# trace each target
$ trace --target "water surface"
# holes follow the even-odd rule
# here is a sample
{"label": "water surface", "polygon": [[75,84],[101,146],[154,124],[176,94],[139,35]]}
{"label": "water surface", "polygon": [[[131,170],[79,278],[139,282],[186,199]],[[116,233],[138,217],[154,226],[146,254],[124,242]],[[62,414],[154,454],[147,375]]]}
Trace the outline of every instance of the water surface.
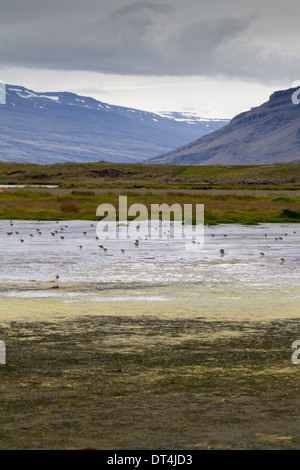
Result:
{"label": "water surface", "polygon": [[[0,320],[4,321],[14,318],[62,318],[66,316],[87,314],[98,315],[147,315],[163,317],[251,319],[290,318],[298,316],[300,303],[299,267],[300,263],[298,224],[264,224],[257,226],[225,225],[205,227],[205,244],[201,251],[186,251],[184,241],[164,240],[159,241],[141,240],[137,248],[133,240],[117,241],[96,239],[96,223],[84,221],[52,222],[12,221],[0,221],[1,262],[0,267]],[[219,255],[222,248],[225,256]]]}

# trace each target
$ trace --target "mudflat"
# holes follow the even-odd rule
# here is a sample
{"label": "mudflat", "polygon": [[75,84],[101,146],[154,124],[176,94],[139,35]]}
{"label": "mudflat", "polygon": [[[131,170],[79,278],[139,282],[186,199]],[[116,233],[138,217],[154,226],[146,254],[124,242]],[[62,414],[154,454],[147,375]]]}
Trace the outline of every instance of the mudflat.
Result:
{"label": "mudflat", "polygon": [[[242,307],[240,303],[227,312],[229,317],[217,319],[215,315],[207,315],[206,304],[198,316],[190,319],[187,310],[195,308],[191,304],[186,308],[179,302],[172,318],[172,306],[161,302],[124,303],[116,310],[114,302],[93,303],[76,303],[70,311],[70,305],[42,299],[11,299],[1,302],[1,310],[17,309],[22,320],[11,320],[1,326],[0,335],[7,345],[7,365],[1,366],[0,449],[67,449],[91,447],[101,449],[300,449],[299,413],[300,409],[300,367],[292,363],[292,343],[299,338],[296,302],[290,304],[290,310],[282,313],[280,304],[273,312],[269,311],[261,320],[248,318],[240,321],[236,312]],[[272,303],[270,297],[263,302],[262,310]],[[188,314],[181,318],[177,315],[181,308]],[[30,310],[34,319],[25,318]]]}

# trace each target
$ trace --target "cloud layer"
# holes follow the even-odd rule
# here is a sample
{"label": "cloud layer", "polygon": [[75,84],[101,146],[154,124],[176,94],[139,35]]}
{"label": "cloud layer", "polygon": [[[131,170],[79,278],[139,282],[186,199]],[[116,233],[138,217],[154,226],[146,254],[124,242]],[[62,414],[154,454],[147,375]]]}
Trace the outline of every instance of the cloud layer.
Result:
{"label": "cloud layer", "polygon": [[300,45],[298,40],[299,32],[300,6],[298,0],[264,0],[240,3],[236,0],[184,0],[137,1],[123,0],[21,0],[0,0],[0,63],[4,66],[12,66],[59,70],[82,70],[125,75],[181,75],[222,76],[261,80],[297,80],[300,68]]}

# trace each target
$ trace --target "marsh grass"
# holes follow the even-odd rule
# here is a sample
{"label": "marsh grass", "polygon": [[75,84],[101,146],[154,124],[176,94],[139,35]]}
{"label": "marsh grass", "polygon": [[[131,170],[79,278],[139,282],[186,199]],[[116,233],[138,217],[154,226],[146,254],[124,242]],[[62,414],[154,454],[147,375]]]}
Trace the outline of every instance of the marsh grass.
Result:
{"label": "marsh grass", "polygon": [[193,194],[182,192],[164,192],[152,191],[143,193],[132,191],[128,194],[125,189],[117,193],[109,192],[98,194],[88,191],[72,191],[66,194],[55,194],[48,191],[43,191],[28,189],[4,192],[0,197],[0,218],[23,219],[42,219],[46,220],[75,218],[95,221],[97,208],[100,204],[107,203],[114,205],[118,216],[119,194],[127,195],[128,207],[136,203],[144,204],[150,213],[152,204],[160,204],[165,203],[171,205],[179,202],[182,207],[186,204],[204,204],[205,210],[205,223],[231,223],[254,224],[264,222],[300,222],[300,197],[296,195],[292,197],[263,195],[235,194],[232,190],[230,194],[210,194],[203,192]]}
{"label": "marsh grass", "polygon": [[[119,195],[126,195],[128,199],[128,206],[137,203],[145,204],[149,211],[152,204],[200,204],[205,204],[205,222],[210,224],[223,223],[231,223],[254,224],[262,222],[300,222],[300,197],[297,191],[300,186],[300,163],[254,166],[227,166],[187,167],[152,165],[110,164],[105,162],[80,164],[37,165],[0,162],[0,183],[27,184],[31,183],[54,184],[59,186],[58,190],[31,188],[5,190],[0,196],[0,218],[41,219],[47,220],[60,219],[78,219],[95,220],[97,207],[103,203],[113,204],[118,212]],[[288,190],[289,194],[284,194],[283,190]]]}
{"label": "marsh grass", "polygon": [[61,211],[61,212],[69,214],[72,213],[77,213],[79,212],[79,208],[76,204],[70,203],[63,203],[60,205]]}
{"label": "marsh grass", "polygon": [[272,189],[279,186],[282,188],[299,189],[300,181],[300,162],[286,164],[233,166],[222,165],[208,166],[187,166],[128,164],[101,162],[83,164],[79,163],[66,163],[51,165],[40,165],[0,162],[0,184],[53,184],[76,189],[90,189],[102,187],[114,188],[121,187],[128,189],[138,189],[146,187],[150,189],[177,187],[182,189],[189,188],[200,189],[231,187],[249,188],[253,187],[268,188]]}

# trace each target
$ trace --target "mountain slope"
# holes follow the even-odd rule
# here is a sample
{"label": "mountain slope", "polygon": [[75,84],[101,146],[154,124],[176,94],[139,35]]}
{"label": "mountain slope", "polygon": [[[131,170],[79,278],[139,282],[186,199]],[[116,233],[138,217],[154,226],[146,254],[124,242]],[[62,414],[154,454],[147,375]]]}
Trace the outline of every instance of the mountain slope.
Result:
{"label": "mountain slope", "polygon": [[146,163],[185,165],[203,165],[226,164],[232,165],[253,164],[268,164],[286,162],[300,161],[300,105],[292,104],[292,95],[295,89],[274,92],[268,101],[260,106],[238,115],[222,128],[199,139],[148,161]]}
{"label": "mountain slope", "polygon": [[0,160],[7,161],[16,161],[49,164],[69,161],[74,162],[92,162],[101,160],[115,162],[139,162],[175,148],[190,140],[213,131],[228,122],[224,120],[189,121],[183,116],[182,120],[162,116],[134,109],[109,105],[91,98],[65,92],[57,93],[38,93],[20,86],[6,85],[6,104],[0,105]]}

